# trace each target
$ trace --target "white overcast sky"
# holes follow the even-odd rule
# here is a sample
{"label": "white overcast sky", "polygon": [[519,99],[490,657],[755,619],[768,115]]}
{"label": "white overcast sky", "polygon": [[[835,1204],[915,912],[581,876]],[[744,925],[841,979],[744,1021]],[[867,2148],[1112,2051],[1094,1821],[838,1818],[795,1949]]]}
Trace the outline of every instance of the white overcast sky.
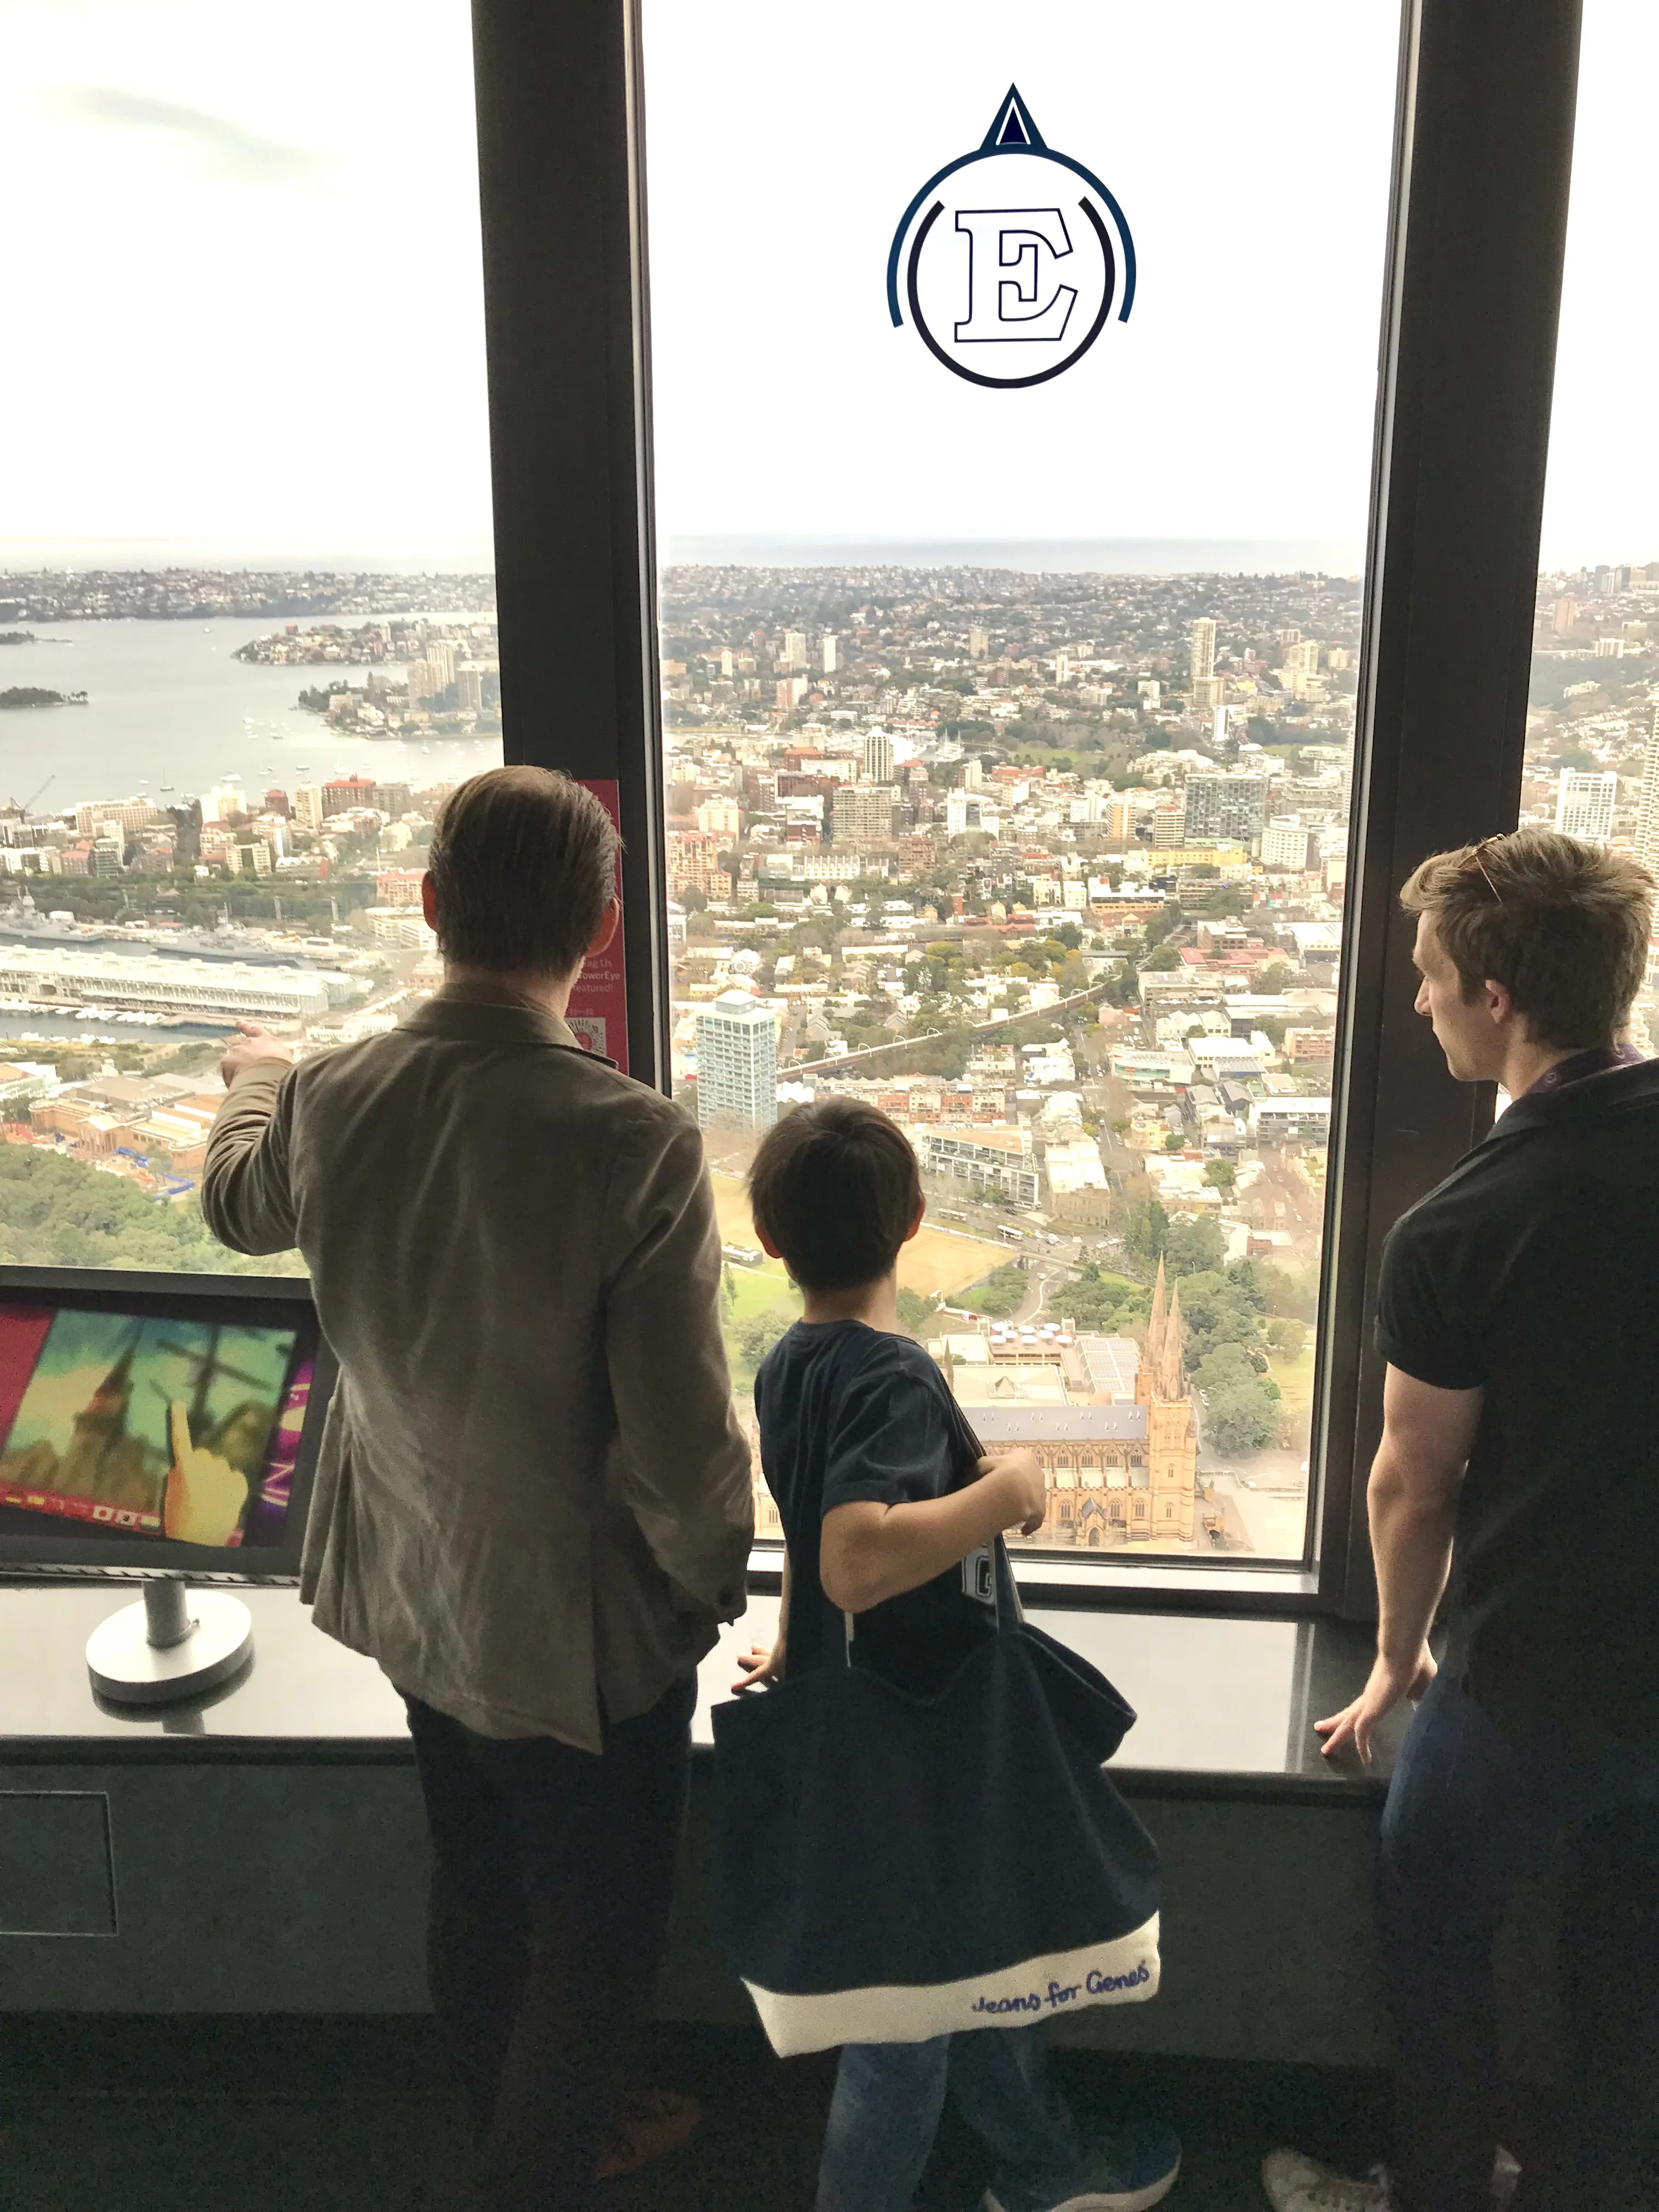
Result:
{"label": "white overcast sky", "polygon": [[[666,536],[1361,541],[1369,463],[1397,26],[1394,0],[647,0],[647,121],[660,526]],[[0,356],[0,563],[50,540],[278,555],[488,560],[489,489],[472,103],[465,0],[0,0],[0,206],[6,210],[7,331]],[[884,258],[896,221],[929,174],[980,140],[1009,82],[1017,80],[1044,136],[1103,176],[1127,213],[1140,261],[1136,307],[1073,372],[1030,392],[981,392],[948,375],[884,311]],[[1589,0],[1544,555],[1547,562],[1659,556],[1659,449],[1639,414],[1659,314],[1638,272],[1651,85],[1659,71],[1659,9],[1648,0]]]}

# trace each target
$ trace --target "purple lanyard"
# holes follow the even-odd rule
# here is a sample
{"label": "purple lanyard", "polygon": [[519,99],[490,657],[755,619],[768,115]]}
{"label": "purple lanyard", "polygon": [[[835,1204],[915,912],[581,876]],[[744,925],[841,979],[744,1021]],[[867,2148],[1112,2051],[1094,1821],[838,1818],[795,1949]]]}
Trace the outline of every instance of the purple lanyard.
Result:
{"label": "purple lanyard", "polygon": [[1644,1056],[1632,1045],[1624,1043],[1589,1048],[1556,1063],[1522,1095],[1529,1097],[1556,1091],[1586,1079],[1623,1066],[1644,1064]]}

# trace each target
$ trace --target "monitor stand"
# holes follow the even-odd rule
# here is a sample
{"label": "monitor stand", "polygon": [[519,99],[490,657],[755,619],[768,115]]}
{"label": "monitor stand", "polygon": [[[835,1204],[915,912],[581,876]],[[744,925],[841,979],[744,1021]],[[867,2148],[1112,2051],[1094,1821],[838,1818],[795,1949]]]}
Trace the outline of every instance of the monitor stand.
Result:
{"label": "monitor stand", "polygon": [[244,1664],[252,1651],[252,1624],[248,1608],[238,1599],[219,1590],[188,1591],[183,1579],[146,1579],[143,1601],[109,1616],[94,1630],[86,1647],[93,1687],[106,1698],[123,1703],[155,1704],[204,1692],[231,1678]]}

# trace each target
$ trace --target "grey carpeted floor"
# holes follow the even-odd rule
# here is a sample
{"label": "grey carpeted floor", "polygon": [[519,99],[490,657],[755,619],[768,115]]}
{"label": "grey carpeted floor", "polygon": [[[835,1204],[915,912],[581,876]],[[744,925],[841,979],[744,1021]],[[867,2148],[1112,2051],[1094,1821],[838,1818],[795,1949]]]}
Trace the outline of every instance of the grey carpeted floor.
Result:
{"label": "grey carpeted floor", "polygon": [[[427,2023],[377,2021],[66,2019],[0,2014],[0,2205],[5,2212],[465,2212],[469,2156],[465,2130]],[[1063,2051],[1055,2066],[1086,2119],[1144,2114],[1166,2119],[1182,2134],[1186,2164],[1170,2205],[1205,2212],[1266,2212],[1256,2175],[1262,2154],[1286,2140],[1364,2169],[1382,2148],[1389,2100],[1382,2077],[1332,2070],[1115,2058]],[[706,2124],[681,2154],[604,2195],[606,2212],[807,2212],[833,2060],[775,2061],[757,2033],[668,2027],[659,2032],[654,2078],[704,2100]],[[920,2198],[919,2212],[969,2212],[987,2177],[974,2137],[948,2118]]]}

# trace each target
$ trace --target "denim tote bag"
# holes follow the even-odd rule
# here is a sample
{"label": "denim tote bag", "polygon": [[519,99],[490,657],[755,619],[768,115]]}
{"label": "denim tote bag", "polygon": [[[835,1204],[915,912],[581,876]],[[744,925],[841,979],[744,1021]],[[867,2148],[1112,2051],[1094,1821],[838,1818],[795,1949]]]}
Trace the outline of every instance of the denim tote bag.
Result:
{"label": "denim tote bag", "polygon": [[836,1656],[765,1692],[716,1705],[717,1858],[725,1940],[774,2050],[784,2056],[851,2043],[915,2042],[958,2030],[1023,2026],[1098,2005],[1150,1999],[1159,1985],[1158,1853],[1152,1840],[1103,1769],[1136,1716],[1103,1674],[1023,1619],[1006,1548],[999,1539],[991,1553],[997,1624],[935,1695],[916,1696],[858,1662],[855,1624],[838,1615],[823,1648]]}

